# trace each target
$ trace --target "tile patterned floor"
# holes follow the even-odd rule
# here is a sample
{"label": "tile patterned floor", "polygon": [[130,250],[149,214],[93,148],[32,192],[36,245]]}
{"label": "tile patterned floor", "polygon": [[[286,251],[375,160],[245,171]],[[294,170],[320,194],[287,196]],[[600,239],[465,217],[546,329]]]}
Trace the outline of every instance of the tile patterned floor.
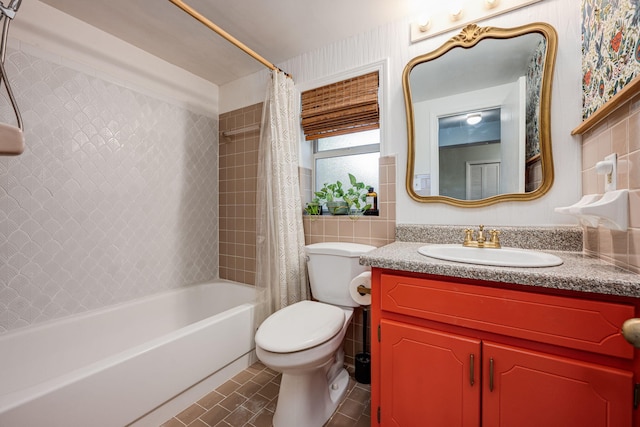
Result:
{"label": "tile patterned floor", "polygon": [[[257,362],[228,381],[171,419],[162,424],[161,427],[242,427],[271,427],[273,414],[276,405],[281,375]],[[370,386],[357,383],[351,378],[346,397],[325,427],[370,427]]]}

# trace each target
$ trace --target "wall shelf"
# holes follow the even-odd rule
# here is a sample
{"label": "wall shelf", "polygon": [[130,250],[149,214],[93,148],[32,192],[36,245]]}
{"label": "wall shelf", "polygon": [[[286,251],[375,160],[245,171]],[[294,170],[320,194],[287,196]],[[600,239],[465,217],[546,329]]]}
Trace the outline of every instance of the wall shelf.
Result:
{"label": "wall shelf", "polygon": [[619,92],[610,99],[572,131],[570,135],[582,135],[592,129],[603,120],[607,118],[612,112],[622,106],[640,92],[640,77],[636,77]]}

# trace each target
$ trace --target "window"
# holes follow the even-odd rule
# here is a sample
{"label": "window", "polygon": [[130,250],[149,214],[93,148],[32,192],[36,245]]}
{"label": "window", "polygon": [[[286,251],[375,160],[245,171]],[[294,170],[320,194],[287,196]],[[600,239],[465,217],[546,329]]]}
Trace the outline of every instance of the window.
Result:
{"label": "window", "polygon": [[359,181],[378,189],[378,163],[380,155],[379,129],[372,130],[319,139],[313,142],[314,191],[318,191],[326,182],[334,182],[338,180],[345,184],[349,183],[348,173],[352,173]]}
{"label": "window", "polygon": [[378,163],[380,155],[380,141],[378,96],[379,78],[378,71],[377,71],[306,91],[302,93],[302,125],[306,140],[313,144],[313,187],[316,192],[326,183],[338,180],[348,186],[349,180],[348,173],[353,174],[360,181],[377,189],[379,180],[378,173]]}

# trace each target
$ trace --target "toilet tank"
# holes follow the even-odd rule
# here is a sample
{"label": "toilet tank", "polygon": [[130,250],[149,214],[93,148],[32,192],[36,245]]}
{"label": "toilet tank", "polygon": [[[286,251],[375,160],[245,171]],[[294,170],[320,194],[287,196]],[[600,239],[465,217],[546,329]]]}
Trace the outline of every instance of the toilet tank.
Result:
{"label": "toilet tank", "polygon": [[353,307],[360,306],[350,297],[349,286],[352,279],[361,273],[369,270],[370,267],[359,265],[359,256],[376,248],[374,246],[343,242],[325,242],[304,246],[307,257],[307,263],[312,296],[319,301],[326,303],[340,306]]}

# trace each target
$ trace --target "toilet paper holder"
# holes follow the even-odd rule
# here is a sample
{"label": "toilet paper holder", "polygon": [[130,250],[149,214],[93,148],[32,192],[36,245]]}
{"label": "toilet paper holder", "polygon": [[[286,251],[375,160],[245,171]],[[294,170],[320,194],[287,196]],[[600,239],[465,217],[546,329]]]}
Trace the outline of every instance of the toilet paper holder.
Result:
{"label": "toilet paper holder", "polygon": [[361,273],[357,276],[352,279],[349,285],[349,294],[352,300],[356,303],[362,306],[367,306],[371,304],[371,272],[367,270]]}
{"label": "toilet paper holder", "polygon": [[357,290],[361,295],[370,294],[371,294],[371,289],[366,287],[363,285],[359,285],[357,288]]}

